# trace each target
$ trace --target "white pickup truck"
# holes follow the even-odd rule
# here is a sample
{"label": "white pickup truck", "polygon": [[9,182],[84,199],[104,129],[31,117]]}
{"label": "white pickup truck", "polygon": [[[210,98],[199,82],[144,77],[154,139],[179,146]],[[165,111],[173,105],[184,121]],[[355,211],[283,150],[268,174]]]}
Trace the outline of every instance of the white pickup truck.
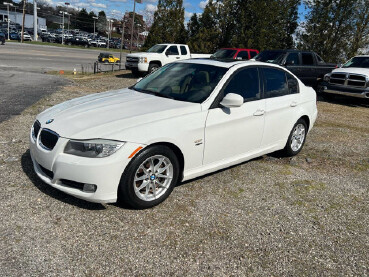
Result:
{"label": "white pickup truck", "polygon": [[157,44],[152,47],[146,52],[128,54],[126,59],[126,63],[125,65],[126,69],[131,70],[133,74],[144,73],[150,73],[156,70],[162,66],[166,64],[181,60],[195,58],[210,58],[211,54],[191,54],[188,45],[182,44]]}
{"label": "white pickup truck", "polygon": [[322,84],[322,88],[321,92],[323,97],[328,99],[333,97],[333,95],[342,95],[360,98],[369,98],[369,55],[363,55],[354,57],[341,67],[336,69],[329,73],[324,76],[324,81]]}

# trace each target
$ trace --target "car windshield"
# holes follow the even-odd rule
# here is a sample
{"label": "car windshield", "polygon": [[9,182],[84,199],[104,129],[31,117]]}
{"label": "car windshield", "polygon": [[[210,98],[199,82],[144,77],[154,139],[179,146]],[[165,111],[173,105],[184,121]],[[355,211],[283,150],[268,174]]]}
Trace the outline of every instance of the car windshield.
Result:
{"label": "car windshield", "polygon": [[183,63],[171,63],[159,69],[142,80],[130,88],[143,93],[147,93],[162,97],[169,98],[176,100],[195,103],[201,103],[208,98],[213,90],[222,78],[228,69],[220,67],[203,64]]}
{"label": "car windshield", "polygon": [[166,49],[167,45],[156,45],[152,47],[146,52],[155,53],[161,53]]}
{"label": "car windshield", "polygon": [[285,53],[286,52],[280,51],[263,51],[254,57],[255,60],[263,62],[274,63],[278,63],[279,59],[280,61],[281,59]]}
{"label": "car windshield", "polygon": [[365,68],[369,68],[369,57],[354,57],[341,67],[346,68],[350,67]]}
{"label": "car windshield", "polygon": [[217,59],[233,59],[233,58],[237,51],[236,50],[228,49],[220,49],[214,53],[211,57]]}

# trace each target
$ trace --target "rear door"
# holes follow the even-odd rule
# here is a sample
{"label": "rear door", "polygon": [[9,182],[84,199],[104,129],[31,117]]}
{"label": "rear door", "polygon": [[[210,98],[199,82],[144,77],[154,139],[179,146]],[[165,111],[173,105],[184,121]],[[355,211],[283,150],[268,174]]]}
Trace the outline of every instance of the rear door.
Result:
{"label": "rear door", "polygon": [[302,63],[301,72],[299,77],[304,84],[308,86],[315,86],[316,84],[317,79],[316,68],[316,64],[313,53],[309,52],[302,52],[301,55],[301,61]]}
{"label": "rear door", "polygon": [[291,130],[297,119],[296,118],[295,111],[299,104],[299,89],[298,82],[295,77],[281,69],[269,67],[265,67],[262,69],[264,82],[264,93],[262,97],[266,99],[265,118],[265,124],[264,133],[262,141],[262,148],[265,149],[283,145],[285,144]]}

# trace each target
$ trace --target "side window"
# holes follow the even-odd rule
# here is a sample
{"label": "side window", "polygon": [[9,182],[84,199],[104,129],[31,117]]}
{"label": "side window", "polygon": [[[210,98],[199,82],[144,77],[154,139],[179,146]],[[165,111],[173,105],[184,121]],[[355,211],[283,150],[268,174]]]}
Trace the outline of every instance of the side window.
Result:
{"label": "side window", "polygon": [[300,64],[299,59],[299,54],[297,53],[291,53],[287,56],[286,61],[286,65],[298,65]]}
{"label": "side window", "polygon": [[224,90],[224,95],[231,93],[239,94],[243,97],[245,102],[250,101],[256,100],[260,99],[259,80],[258,68],[245,68],[247,69],[242,69],[233,75],[231,80],[226,86]]}
{"label": "side window", "polygon": [[265,83],[264,90],[265,98],[269,98],[282,96],[290,94],[289,93],[289,91],[286,78],[286,74],[284,71],[276,69],[270,68],[263,68],[264,77]]}
{"label": "side window", "polygon": [[187,50],[185,46],[180,46],[181,55],[187,55]]}
{"label": "side window", "polygon": [[249,58],[248,51],[240,51],[237,56],[238,59],[242,58],[240,59],[244,60],[249,60]]}
{"label": "side window", "polygon": [[177,46],[170,46],[166,52],[167,55],[179,55],[178,48]]}
{"label": "side window", "polygon": [[287,79],[289,92],[290,94],[294,94],[299,93],[299,87],[297,79],[293,76],[291,74],[287,73],[286,76],[287,74]]}
{"label": "side window", "polygon": [[324,63],[324,60],[318,55],[316,55],[316,57],[319,63]]}
{"label": "side window", "polygon": [[255,51],[250,51],[250,57],[251,59],[257,55],[258,53]]}
{"label": "side window", "polygon": [[314,65],[314,61],[313,56],[311,53],[302,53],[302,64],[305,65]]}

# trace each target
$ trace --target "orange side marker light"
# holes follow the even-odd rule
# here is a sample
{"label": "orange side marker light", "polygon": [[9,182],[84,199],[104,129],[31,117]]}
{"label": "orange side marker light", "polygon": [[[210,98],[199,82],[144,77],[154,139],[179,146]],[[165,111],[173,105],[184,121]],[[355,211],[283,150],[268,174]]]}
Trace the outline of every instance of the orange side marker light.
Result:
{"label": "orange side marker light", "polygon": [[143,149],[143,147],[139,147],[135,150],[134,150],[128,158],[130,159],[131,158],[139,151],[142,149]]}

